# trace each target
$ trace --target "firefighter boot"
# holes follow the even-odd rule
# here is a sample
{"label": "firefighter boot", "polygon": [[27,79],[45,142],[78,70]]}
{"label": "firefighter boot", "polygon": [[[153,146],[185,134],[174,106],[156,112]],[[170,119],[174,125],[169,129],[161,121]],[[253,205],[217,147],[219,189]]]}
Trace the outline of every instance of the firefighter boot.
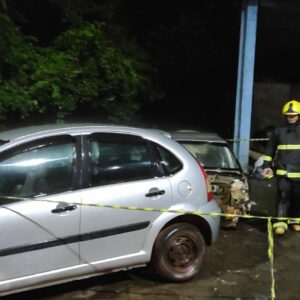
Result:
{"label": "firefighter boot", "polygon": [[293,230],[297,232],[300,232],[300,224],[294,224],[293,226]]}
{"label": "firefighter boot", "polygon": [[288,225],[284,222],[276,222],[278,223],[274,223],[273,226],[274,231],[276,235],[284,235],[286,232],[288,228]]}
{"label": "firefighter boot", "polygon": [[285,234],[285,230],[284,227],[279,226],[277,227],[276,227],[274,232],[275,232],[276,235],[284,235]]}

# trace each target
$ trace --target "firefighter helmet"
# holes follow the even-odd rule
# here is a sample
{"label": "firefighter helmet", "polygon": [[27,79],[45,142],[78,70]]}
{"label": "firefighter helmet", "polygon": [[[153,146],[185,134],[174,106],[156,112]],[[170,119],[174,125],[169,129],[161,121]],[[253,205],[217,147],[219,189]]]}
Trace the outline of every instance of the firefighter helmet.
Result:
{"label": "firefighter helmet", "polygon": [[300,114],[300,104],[299,102],[295,100],[290,100],[292,101],[288,101],[283,107],[282,112],[284,115],[296,115]]}

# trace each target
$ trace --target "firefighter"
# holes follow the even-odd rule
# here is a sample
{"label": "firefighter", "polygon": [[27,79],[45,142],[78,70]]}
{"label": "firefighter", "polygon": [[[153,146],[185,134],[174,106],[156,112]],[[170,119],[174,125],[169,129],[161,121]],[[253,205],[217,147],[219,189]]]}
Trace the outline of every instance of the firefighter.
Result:
{"label": "firefighter", "polygon": [[[273,177],[273,166],[276,175],[277,191],[277,196],[276,211],[277,217],[289,217],[296,218],[300,217],[300,122],[299,118],[300,110],[300,103],[295,100],[288,101],[283,107],[282,112],[286,120],[286,126],[275,128],[270,138],[265,152],[263,166],[263,175],[266,177]],[[288,228],[288,223],[278,220],[273,223],[273,229],[276,235],[284,235]],[[292,228],[296,231],[300,231],[300,224],[294,223]]]}

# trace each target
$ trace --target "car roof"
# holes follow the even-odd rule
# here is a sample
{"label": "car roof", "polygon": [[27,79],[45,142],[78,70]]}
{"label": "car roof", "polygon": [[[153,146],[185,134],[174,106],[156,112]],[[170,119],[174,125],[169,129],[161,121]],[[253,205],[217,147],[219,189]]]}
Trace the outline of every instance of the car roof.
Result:
{"label": "car roof", "polygon": [[223,143],[227,143],[226,140],[219,136],[217,133],[204,131],[188,130],[176,130],[178,131],[174,131],[170,132],[172,138],[178,141],[199,141],[208,142]]}
{"label": "car roof", "polygon": [[30,139],[36,137],[46,136],[60,134],[68,134],[73,133],[73,134],[85,132],[102,131],[109,131],[124,133],[128,133],[140,135],[157,135],[155,136],[162,135],[170,137],[166,132],[156,129],[150,129],[127,126],[109,124],[91,123],[64,123],[60,124],[49,124],[21,127],[0,132],[0,141],[5,142],[10,142],[19,140]]}

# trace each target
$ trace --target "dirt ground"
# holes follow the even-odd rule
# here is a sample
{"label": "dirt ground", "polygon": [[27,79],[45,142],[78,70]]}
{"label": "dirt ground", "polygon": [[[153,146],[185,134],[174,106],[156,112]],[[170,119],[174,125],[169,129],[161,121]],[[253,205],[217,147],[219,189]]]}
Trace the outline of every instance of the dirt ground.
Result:
{"label": "dirt ground", "polygon": [[[237,300],[246,299],[253,299],[258,300],[271,299],[271,278],[270,263],[268,257],[268,239],[266,221],[255,219],[241,220],[237,229],[228,231],[222,230],[216,243],[209,248],[202,272],[193,281],[177,284],[158,281],[156,277],[149,273],[146,267],[130,271],[117,273],[57,286],[19,294],[2,298],[7,300],[28,298],[26,299],[64,300],[71,299],[89,299],[93,300],[100,299],[129,300],[169,300],[178,299],[182,300],[233,299]],[[276,299],[292,300],[299,299],[299,289],[298,268],[300,264],[300,234],[290,231],[283,237],[274,237],[274,266]],[[275,194],[273,181],[251,180],[251,199],[257,203],[253,208],[252,214],[259,215],[272,215],[274,211],[274,198]]]}

